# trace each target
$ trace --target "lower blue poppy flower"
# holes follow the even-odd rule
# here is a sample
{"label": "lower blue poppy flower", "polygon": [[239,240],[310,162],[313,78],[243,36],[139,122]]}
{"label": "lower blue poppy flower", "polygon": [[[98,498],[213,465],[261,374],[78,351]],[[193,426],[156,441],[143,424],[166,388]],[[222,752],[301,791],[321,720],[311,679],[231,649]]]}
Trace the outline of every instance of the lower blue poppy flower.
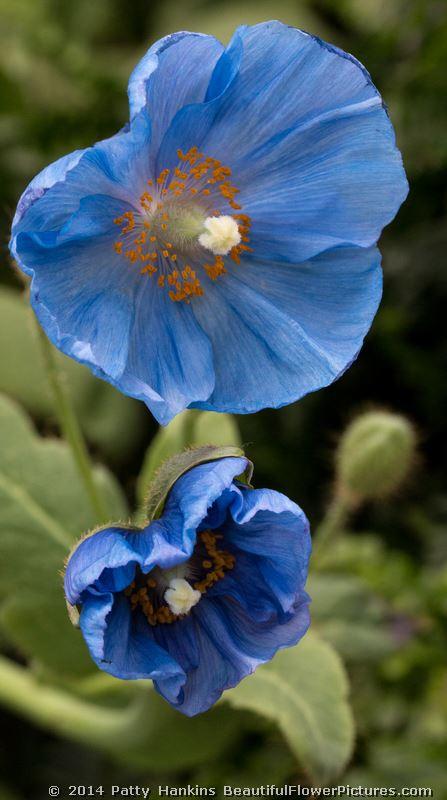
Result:
{"label": "lower blue poppy flower", "polygon": [[381,293],[380,255],[375,245],[383,227],[391,221],[409,189],[389,117],[369,74],[354,57],[310,35],[275,21],[238,29],[226,49],[211,36],[181,32],[156,42],[133,72],[129,81],[130,123],[118,135],[56,161],[33,180],[19,202],[12,229],[11,252],[22,270],[32,278],[31,300],[38,319],[55,345],[127,394],[142,400],[163,425],[186,407],[245,413],[286,404],[337,379],[356,357],[379,304]]}
{"label": "lower blue poppy flower", "polygon": [[142,530],[119,527],[107,527],[82,540],[69,559],[65,576],[65,591],[68,602],[80,608],[80,627],[93,659],[101,669],[121,679],[151,678],[159,693],[178,710],[190,716],[208,710],[226,689],[233,687],[281,648],[297,644],[309,626],[308,596],[304,590],[310,551],[308,520],[297,505],[276,491],[252,489],[236,481],[248,465],[245,458],[228,457],[196,466],[179,478],[169,493],[162,516]]}

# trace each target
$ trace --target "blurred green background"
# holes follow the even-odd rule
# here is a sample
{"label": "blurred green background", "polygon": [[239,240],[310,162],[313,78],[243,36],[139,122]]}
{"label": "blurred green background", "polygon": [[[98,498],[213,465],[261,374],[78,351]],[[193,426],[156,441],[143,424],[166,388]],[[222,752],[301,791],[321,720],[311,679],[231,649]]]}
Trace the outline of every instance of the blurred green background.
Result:
{"label": "blurred green background", "polygon": [[[131,70],[153,40],[180,28],[212,33],[226,42],[237,25],[276,18],[321,36],[356,55],[366,65],[390,109],[410,183],[410,196],[381,242],[385,278],[383,303],[358,361],[339,382],[293,406],[237,419],[242,439],[256,466],[256,484],[282,490],[303,506],[315,527],[322,518],[333,486],[333,452],[342,430],[358,413],[374,406],[404,413],[415,424],[420,450],[408,481],[391,500],[363,504],[350,520],[349,529],[327,569],[316,576],[313,594],[315,626],[335,645],[347,664],[357,729],[354,755],[338,783],[392,786],[432,786],[438,798],[447,797],[447,624],[447,492],[445,484],[445,456],[447,452],[446,306],[447,302],[447,68],[447,7],[444,0],[113,0],[0,0],[0,169],[2,260],[0,303],[0,390],[20,403],[44,435],[56,432],[54,414],[44,381],[36,343],[7,252],[8,231],[17,199],[31,178],[52,159],[115,133],[127,119],[126,83]],[[277,729],[238,711],[238,734],[217,719],[214,727],[215,747],[203,746],[202,755],[170,762],[170,734],[161,732],[165,753],[137,769],[91,747],[69,743],[5,710],[0,725],[2,743],[0,800],[47,797],[48,784],[219,783],[225,778],[236,784],[308,782]],[[83,368],[67,364],[67,380],[93,456],[108,466],[121,482],[130,505],[134,505],[139,470],[157,426],[140,405],[90,377]],[[5,641],[2,649],[20,664],[28,652]]]}

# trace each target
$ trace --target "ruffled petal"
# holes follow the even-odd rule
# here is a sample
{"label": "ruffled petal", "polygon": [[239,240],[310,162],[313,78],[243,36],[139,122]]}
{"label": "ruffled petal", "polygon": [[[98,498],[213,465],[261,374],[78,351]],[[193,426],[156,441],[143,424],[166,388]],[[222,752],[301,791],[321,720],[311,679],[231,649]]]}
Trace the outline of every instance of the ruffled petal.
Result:
{"label": "ruffled petal", "polygon": [[133,321],[126,368],[118,387],[127,394],[142,400],[161,424],[166,424],[177,414],[198,398],[207,399],[214,388],[214,373],[211,345],[194,315],[191,305],[172,302],[167,293],[159,288],[154,281],[146,276],[139,276],[140,281],[132,303]]}
{"label": "ruffled petal", "polygon": [[238,79],[222,99],[220,113],[206,139],[206,147],[218,148],[236,164],[250,155],[258,155],[274,147],[288,131],[311,125],[317,126],[324,120],[339,116],[341,112],[359,113],[371,106],[381,106],[381,100],[366,69],[352,56],[303,31],[274,20],[251,26],[244,26],[237,29],[228,47],[231,52],[237,42],[242,48],[242,57],[239,64]]}
{"label": "ruffled petal", "polygon": [[116,253],[113,248],[117,232],[113,220],[132,208],[123,201],[104,195],[95,195],[81,199],[79,207],[58,231],[20,232],[15,236],[21,260],[33,276],[31,299],[35,312],[48,336],[63,352],[86,364],[99,376],[114,384],[122,391],[144,401],[157,419],[165,424],[192,401],[209,397],[215,384],[211,346],[196,319],[190,306],[172,302],[150,277],[140,274],[139,268]]}
{"label": "ruffled petal", "polygon": [[82,199],[79,209],[58,233],[44,232],[18,233],[17,248],[33,279],[31,290],[31,301],[37,316],[48,336],[62,351],[97,370],[99,374],[113,380],[118,380],[125,367],[133,314],[131,289],[136,280],[134,268],[113,251],[114,224],[112,219],[129,207],[113,198],[101,195]]}
{"label": "ruffled petal", "polygon": [[[243,505],[238,505],[237,509],[229,508],[233,520],[228,519],[225,525],[225,536],[230,545],[250,555],[253,563],[258,569],[269,591],[273,593],[286,613],[292,608],[306,580],[311,549],[311,542],[308,521],[302,510],[285,496],[275,491],[266,489],[252,490],[241,488]],[[245,582],[251,582],[250,560],[247,560]]]}
{"label": "ruffled petal", "polygon": [[191,554],[194,548],[197,530],[215,501],[232,483],[235,476],[242,474],[247,466],[247,458],[223,458],[193,468],[178,479],[169,493],[162,517],[141,530],[122,527],[105,528],[82,540],[70,556],[65,575],[65,591],[68,601],[73,605],[79,601],[84,591],[91,587],[100,592],[122,591],[132,581],[136,563],[147,573],[156,565],[167,569],[186,560]]}
{"label": "ruffled petal", "polygon": [[163,38],[151,47],[131,74],[128,89],[131,119],[145,107],[152,121],[153,138],[151,151],[156,152],[164,134],[177,111],[188,104],[202,102],[205,97],[215,65],[223,50],[223,46],[214,37],[198,33],[178,32]]}
{"label": "ruffled petal", "polygon": [[20,234],[34,234],[42,231],[57,233],[78,210],[82,200],[92,195],[103,195],[131,205],[137,200],[145,189],[149,171],[149,145],[151,137],[150,122],[145,112],[140,113],[128,131],[122,132],[83,151],[77,151],[51,165],[34,179],[21,198],[13,225],[10,247],[13,256],[27,274],[33,274],[18,240]]}
{"label": "ruffled petal", "polygon": [[172,543],[184,551],[191,550],[191,542],[195,543],[196,532],[207,517],[208,511],[219,497],[229,489],[235,477],[242,474],[247,467],[248,462],[246,458],[226,457],[218,460],[202,464],[190,470],[178,479],[169,493],[162,517],[163,524],[169,529]]}
{"label": "ruffled petal", "polygon": [[194,403],[195,407],[237,413],[251,413],[263,407],[277,407],[294,401],[306,394],[327,385],[341,375],[357,355],[380,302],[381,286],[380,254],[376,248],[341,248],[327,252],[304,264],[257,263],[246,261],[233,268],[215,284],[207,286],[204,295],[194,308],[197,318],[213,344],[215,376],[215,390],[206,402]]}
{"label": "ruffled petal", "polygon": [[232,168],[232,179],[241,191],[238,200],[252,217],[252,238],[256,244],[254,257],[303,261],[329,248],[345,244],[368,246],[376,242],[382,229],[393,217],[409,190],[400,154],[395,145],[394,131],[379,94],[366,70],[356,59],[308,34],[275,21],[239,29],[221,59],[233,60],[235,68],[232,78],[212,101],[185,107],[175,117],[162,143],[160,163],[168,164],[170,151],[174,159],[177,147],[188,148],[194,144]]}
{"label": "ruffled petal", "polygon": [[[181,148],[184,152],[195,146],[200,146],[220,113],[223,100],[233,85],[237,85],[239,71],[242,55],[242,40],[239,32],[236,32],[230,44],[222,54],[216,65],[203,102],[194,102],[184,106],[176,113],[161,142],[157,159],[157,171],[176,166],[178,161],[177,149]],[[215,153],[206,152],[207,154],[219,158]]]}
{"label": "ruffled petal", "polygon": [[294,401],[309,392],[331,383],[338,374],[337,366],[306,333],[298,321],[292,319],[263,296],[229,274],[223,278],[218,285],[208,287],[201,303],[196,305],[194,310],[198,320],[212,342],[215,374],[215,389],[206,402],[191,403],[192,407],[235,413],[251,413],[265,407],[278,407]]}
{"label": "ruffled petal", "polygon": [[[192,613],[198,653],[198,667],[188,671],[186,684],[184,685],[182,697],[174,705],[184,714],[192,716],[205,711],[217,701],[224,690],[234,686],[255,670],[258,665],[270,659],[279,648],[290,646],[302,638],[309,624],[309,614],[306,598],[299,602],[287,622],[279,625],[275,616],[271,621],[254,622],[233,600],[204,598]],[[165,696],[159,685],[155,686]]]}
{"label": "ruffled petal", "polygon": [[[276,616],[280,623],[288,618],[291,606],[289,602],[281,604],[281,601],[266,581],[260,569],[260,560],[241,550],[237,550],[231,547],[231,551],[235,557],[234,567],[226,573],[224,579],[219,581],[207,591],[207,597],[211,599],[224,598],[231,599],[239,605],[250,617],[259,622],[269,620]],[[226,539],[225,546],[228,550],[228,540]]]}
{"label": "ruffled petal", "polygon": [[394,134],[388,117],[382,106],[374,106],[363,113],[337,117],[306,129],[298,128],[289,132],[266,153],[255,158],[249,157],[237,172],[241,192],[238,199],[252,219],[251,239],[255,244],[252,256],[256,261],[266,258],[297,262],[304,261],[328,249],[345,245],[371,246],[377,241],[384,226],[392,220],[407,194],[408,188],[400,154],[394,143]]}
{"label": "ruffled petal", "polygon": [[[103,588],[105,592],[123,590],[132,580],[139,554],[135,549],[130,534],[130,529],[114,527],[101,530],[82,540],[70,556],[66,569],[64,581],[65,594],[70,604],[75,605],[80,599],[84,591],[95,584],[105,570],[114,571],[114,579],[115,587],[112,591],[110,584]],[[133,565],[130,574],[127,568],[129,564]]]}
{"label": "ruffled petal", "polygon": [[83,593],[88,590],[103,594],[120,592],[128,586],[134,578],[136,564],[147,574],[156,566],[168,569],[190,558],[196,540],[192,531],[189,537],[182,537],[181,532],[171,527],[163,518],[152,523],[143,529],[106,528],[82,540],[71,555],[67,565],[65,576],[65,593],[69,602],[73,605],[83,601]]}
{"label": "ruffled petal", "polygon": [[84,600],[80,617],[80,627],[93,659],[101,669],[118,678],[127,680],[148,678],[162,681],[166,698],[173,703],[178,701],[185,679],[185,673],[177,662],[162,648],[154,641],[150,627],[141,615],[132,615],[128,600],[120,596],[104,595],[98,596],[91,593]]}
{"label": "ruffled petal", "polygon": [[325,252],[305,263],[289,264],[274,262],[255,263],[246,261],[238,272],[238,279],[261,292],[264,297],[302,326],[306,333],[331,360],[338,373],[342,373],[357,355],[378,308],[382,293],[381,255],[377,247],[365,248],[338,248]]}
{"label": "ruffled petal", "polygon": [[86,150],[77,150],[67,155],[63,156],[42,170],[30,183],[20,198],[18,204],[12,224],[13,229],[17,227],[23,216],[31,205],[37,200],[41,198],[46,191],[57,183],[64,181],[68,172],[76,166]]}

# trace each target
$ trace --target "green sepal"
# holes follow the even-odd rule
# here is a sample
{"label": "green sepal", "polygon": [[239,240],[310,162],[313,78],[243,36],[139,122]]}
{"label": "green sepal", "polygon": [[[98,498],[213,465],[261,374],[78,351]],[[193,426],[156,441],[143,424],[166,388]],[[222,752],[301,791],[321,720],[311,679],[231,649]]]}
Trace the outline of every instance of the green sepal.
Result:
{"label": "green sepal", "polygon": [[[175,483],[181,476],[194,467],[204,463],[230,457],[245,458],[244,450],[235,446],[219,446],[207,445],[200,447],[187,449],[166,460],[158,469],[148,487],[144,508],[148,523],[159,518],[162,514],[167,496]],[[236,478],[249,486],[253,473],[253,465],[249,460],[246,471]]]}
{"label": "green sepal", "polygon": [[70,621],[75,629],[80,627],[79,621],[80,617],[80,613],[78,607],[72,605],[66,600],[67,613]]}

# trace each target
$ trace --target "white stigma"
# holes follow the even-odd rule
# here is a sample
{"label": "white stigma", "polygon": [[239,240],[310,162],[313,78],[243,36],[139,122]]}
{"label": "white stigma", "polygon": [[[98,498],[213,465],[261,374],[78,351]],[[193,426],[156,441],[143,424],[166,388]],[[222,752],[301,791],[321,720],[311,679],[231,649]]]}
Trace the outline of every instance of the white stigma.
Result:
{"label": "white stigma", "polygon": [[233,217],[226,215],[210,217],[205,218],[204,225],[206,231],[199,236],[198,241],[203,247],[211,251],[216,255],[227,255],[233,247],[240,243],[241,237],[237,222]]}
{"label": "white stigma", "polygon": [[182,615],[186,614],[197,604],[201,597],[201,592],[195,589],[183,578],[174,578],[170,580],[168,589],[164,592],[164,598],[172,613],[176,615]]}

